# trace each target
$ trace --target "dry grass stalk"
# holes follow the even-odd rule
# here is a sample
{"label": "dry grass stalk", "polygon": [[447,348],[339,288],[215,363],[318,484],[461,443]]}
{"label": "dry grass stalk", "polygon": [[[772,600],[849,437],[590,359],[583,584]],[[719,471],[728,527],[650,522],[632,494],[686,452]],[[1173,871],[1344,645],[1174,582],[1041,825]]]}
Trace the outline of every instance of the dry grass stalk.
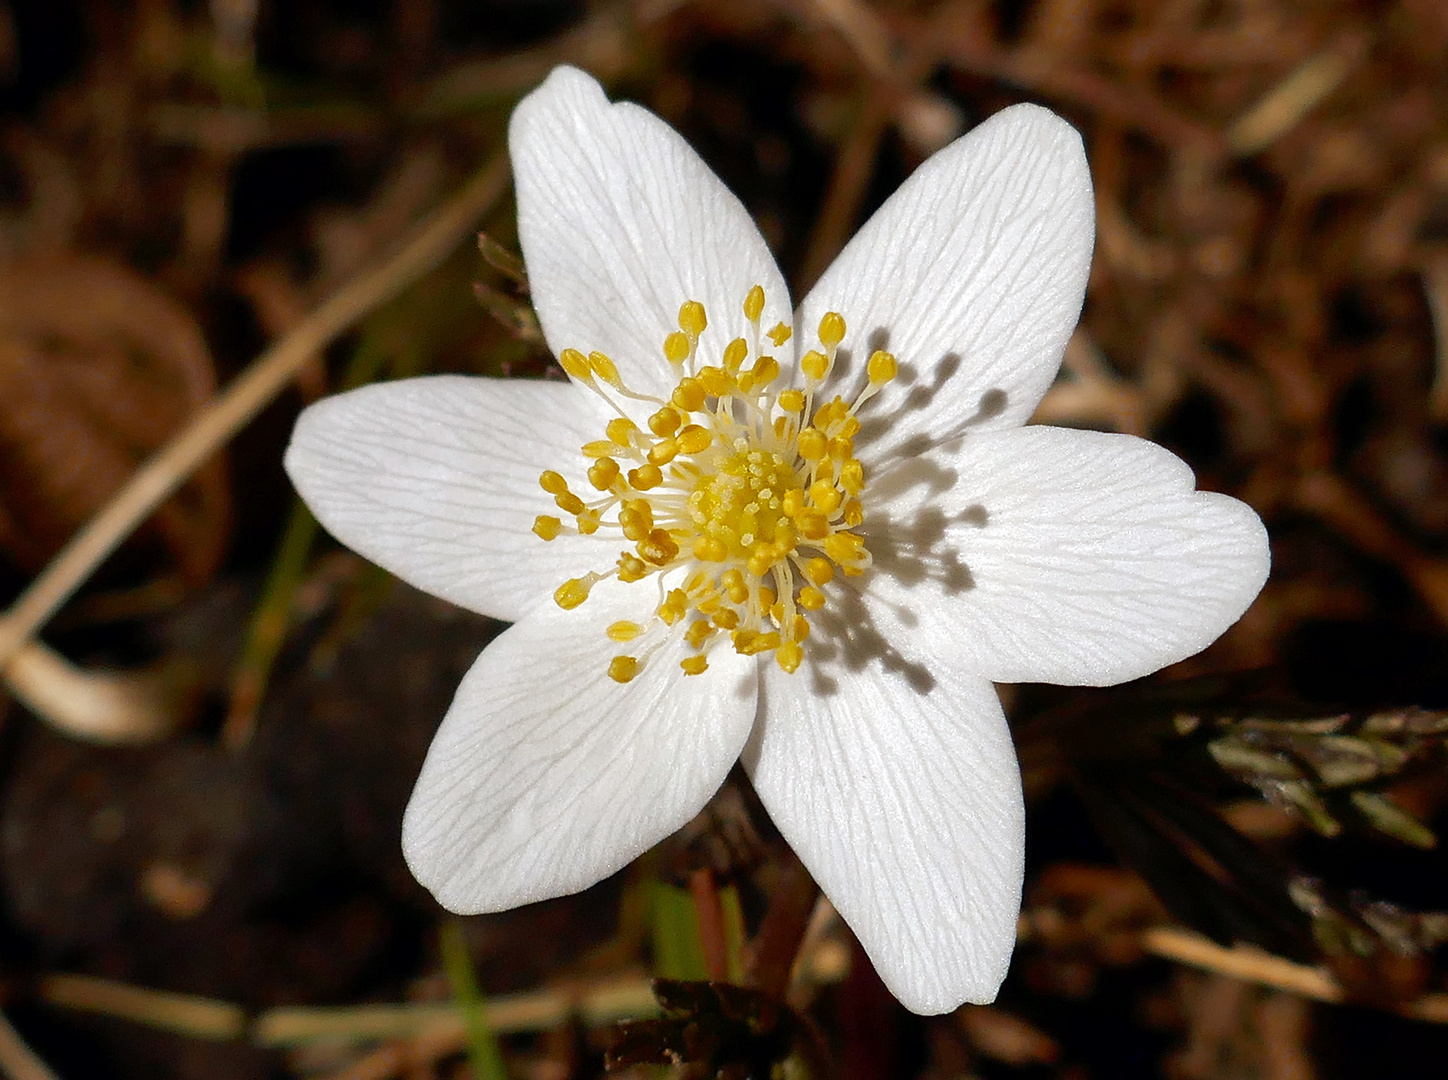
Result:
{"label": "dry grass stalk", "polygon": [[507,158],[501,153],[486,164],[450,201],[422,225],[396,255],[337,290],[301,325],[262,354],[221,396],[195,414],[187,428],[149,461],[73,539],[19,598],[0,624],[0,663],[8,666],[17,651],[141,522],[180,484],[280,392],[312,357],[366,314],[437,264],[464,236],[480,216],[500,198],[508,183]]}

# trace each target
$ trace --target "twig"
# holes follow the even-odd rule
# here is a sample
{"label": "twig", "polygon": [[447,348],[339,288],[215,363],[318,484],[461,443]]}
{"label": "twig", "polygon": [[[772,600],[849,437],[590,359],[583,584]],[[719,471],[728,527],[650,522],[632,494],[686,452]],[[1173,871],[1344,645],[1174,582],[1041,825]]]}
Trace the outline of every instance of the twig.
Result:
{"label": "twig", "polygon": [[4,673],[9,689],[30,711],[67,734],[89,742],[107,745],[141,744],[165,737],[178,727],[186,711],[183,706],[189,695],[184,674],[177,668],[131,672],[81,670],[37,640],[24,644],[10,661]]}
{"label": "twig", "polygon": [[0,664],[6,665],[28,639],[151,512],[219,447],[267,405],[311,358],[375,307],[388,300],[443,259],[481,216],[502,196],[508,181],[507,158],[501,151],[415,233],[399,252],[374,269],[354,279],[323,302],[310,317],[265,352],[219,397],[199,412],[185,430],[145,464],[96,516],[85,525],[20,597],[0,623]]}
{"label": "twig", "polygon": [[1230,126],[1226,134],[1227,145],[1236,155],[1249,156],[1258,153],[1283,136],[1337,88],[1365,49],[1366,39],[1358,35],[1348,35],[1326,50],[1312,57],[1291,72],[1250,109]]}
{"label": "twig", "polygon": [[1297,964],[1254,947],[1239,944],[1228,949],[1192,932],[1170,927],[1157,927],[1145,931],[1142,936],[1143,949],[1151,954],[1190,966],[1329,1003],[1340,1003],[1345,997],[1343,990],[1324,969]]}
{"label": "twig", "polygon": [[[1324,968],[1301,965],[1251,946],[1238,944],[1229,949],[1189,931],[1170,927],[1155,927],[1142,934],[1143,949],[1154,955],[1203,970],[1330,1004],[1344,1003],[1347,999],[1346,991]],[[1391,1011],[1426,1022],[1441,1024],[1448,1023],[1448,993],[1431,993],[1408,1002],[1392,1005]]]}
{"label": "twig", "polygon": [[10,1080],[58,1080],[57,1076],[43,1060],[39,1058],[21,1038],[4,1014],[0,1014],[0,1071]]}
{"label": "twig", "polygon": [[58,1007],[122,1018],[151,1027],[199,1038],[218,1040],[236,1040],[245,1034],[247,1019],[245,1011],[238,1005],[203,997],[153,990],[88,976],[60,974],[43,977],[38,988],[39,999]]}
{"label": "twig", "polygon": [[751,984],[775,997],[783,997],[789,985],[790,976],[810,924],[819,888],[798,859],[791,858],[781,869],[780,878],[772,891],[769,907],[747,952],[746,969]]}
{"label": "twig", "polygon": [[[466,1038],[463,1018],[453,1004],[416,1004],[326,1008],[290,1007],[271,1009],[258,1017],[252,1030],[253,1041],[262,1046],[281,1048],[324,1042],[365,1042],[384,1038],[439,1037],[450,1032],[460,1050]],[[484,1009],[487,1024],[496,1034],[553,1029],[576,1017],[589,1027],[626,1018],[654,1015],[658,1011],[650,980],[641,975],[632,974],[575,988],[555,988],[491,998]]]}
{"label": "twig", "polygon": [[712,870],[706,866],[691,872],[689,886],[698,920],[708,978],[712,981],[724,981],[728,979],[728,951],[726,941],[723,908]]}

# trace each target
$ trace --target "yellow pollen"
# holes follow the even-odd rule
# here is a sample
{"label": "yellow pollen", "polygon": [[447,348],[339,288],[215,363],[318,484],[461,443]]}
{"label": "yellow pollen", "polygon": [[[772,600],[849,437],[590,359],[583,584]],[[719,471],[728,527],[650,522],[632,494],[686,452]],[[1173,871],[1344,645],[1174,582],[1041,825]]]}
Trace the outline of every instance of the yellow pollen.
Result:
{"label": "yellow pollen", "polygon": [[587,578],[574,578],[565,582],[555,590],[554,598],[558,606],[566,610],[574,609],[586,601],[589,595],[593,582]]}
{"label": "yellow pollen", "polygon": [[589,366],[597,376],[616,388],[621,388],[621,382],[615,363],[603,353],[595,351],[590,353],[588,357]]}
{"label": "yellow pollen", "polygon": [[[741,305],[746,324],[719,352],[699,353],[700,337],[709,324],[704,305],[690,299],[679,308],[678,329],[663,337],[663,350],[677,380],[664,401],[632,391],[615,360],[598,351],[564,350],[559,359],[566,373],[620,409],[602,383],[634,401],[653,400],[658,404],[642,428],[622,415],[606,424],[606,439],[583,444],[591,502],[572,491],[563,475],[549,469],[538,480],[560,510],[574,517],[578,533],[627,542],[612,566],[568,580],[557,588],[554,601],[567,610],[582,606],[596,582],[612,576],[627,584],[655,578],[659,591],[651,615],[639,622],[617,621],[606,627],[608,639],[621,644],[651,635],[639,656],[618,655],[609,662],[608,675],[621,684],[635,678],[659,648],[657,634],[681,636],[692,653],[678,663],[686,676],[704,673],[714,648],[729,648],[746,657],[770,653],[783,672],[801,667],[813,615],[829,605],[825,587],[838,575],[858,576],[871,566],[871,555],[855,528],[862,524],[865,471],[854,455],[859,407],[899,374],[894,356],[876,349],[866,362],[868,382],[850,404],[837,395],[820,402],[814,396],[830,376],[847,328],[842,315],[828,311],[818,324],[818,346],[799,355],[803,388],[789,386],[778,359],[762,350],[783,347],[793,333],[783,322],[762,333],[765,293],[755,285]],[[533,531],[546,541],[566,531],[561,518],[541,513]]]}
{"label": "yellow pollen", "polygon": [[633,436],[638,430],[631,420],[620,417],[612,420],[606,425],[606,432],[610,440],[615,444],[621,447],[631,447]]}
{"label": "yellow pollen", "polygon": [[750,322],[757,322],[761,317],[765,302],[765,294],[762,286],[755,284],[747,294],[743,306],[743,310],[746,317]]}
{"label": "yellow pollen", "polygon": [[607,491],[618,478],[620,473],[620,468],[617,462],[609,457],[601,457],[588,470],[588,476],[591,484],[600,491]]}
{"label": "yellow pollen", "polygon": [[561,366],[568,375],[586,383],[593,382],[593,373],[587,360],[578,349],[566,348],[561,353],[559,358]]}
{"label": "yellow pollen", "polygon": [[679,318],[679,326],[681,330],[692,337],[697,338],[707,326],[707,319],[704,305],[696,301],[687,301],[680,307]]}
{"label": "yellow pollen", "polygon": [[871,384],[881,385],[894,379],[898,371],[898,364],[895,357],[891,354],[883,351],[876,351],[870,357],[868,363],[868,374]]}
{"label": "yellow pollen", "polygon": [[682,416],[679,411],[671,406],[665,406],[648,418],[648,427],[653,434],[661,438],[674,434],[679,428],[682,422]]}
{"label": "yellow pollen", "polygon": [[636,657],[620,655],[613,658],[610,662],[608,672],[610,678],[621,684],[628,683],[637,675],[640,669],[640,662]]}
{"label": "yellow pollen", "polygon": [[692,349],[687,335],[680,331],[675,331],[667,336],[664,345],[664,352],[667,360],[672,364],[682,364],[688,357]]}

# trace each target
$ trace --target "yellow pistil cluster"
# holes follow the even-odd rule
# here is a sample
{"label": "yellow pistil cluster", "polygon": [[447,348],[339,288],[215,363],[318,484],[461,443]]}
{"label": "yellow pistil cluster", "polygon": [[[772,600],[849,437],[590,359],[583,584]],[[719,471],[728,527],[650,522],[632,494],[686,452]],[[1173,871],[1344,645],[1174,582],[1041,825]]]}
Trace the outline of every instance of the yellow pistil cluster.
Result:
{"label": "yellow pistil cluster", "polygon": [[[533,532],[549,541],[565,532],[618,534],[628,544],[612,568],[567,580],[553,594],[565,610],[584,604],[596,582],[613,576],[626,583],[656,578],[660,598],[646,622],[615,622],[606,631],[612,641],[632,644],[630,652],[613,657],[608,674],[620,683],[631,681],[667,637],[681,632],[692,653],[680,663],[686,675],[702,674],[712,649],[725,641],[743,656],[771,652],[784,672],[797,670],[810,629],[809,616],[827,605],[826,587],[838,573],[858,576],[872,561],[856,528],[863,520],[860,498],[867,478],[854,452],[858,408],[897,374],[896,359],[882,350],[869,356],[867,384],[851,404],[838,397],[816,403],[816,394],[831,372],[847,327],[839,313],[826,313],[817,329],[819,346],[800,357],[802,385],[779,388],[781,368],[765,346],[783,347],[792,331],[782,323],[762,333],[763,289],[755,285],[742,304],[748,333],[731,341],[713,364],[702,364],[697,349],[708,318],[701,302],[685,302],[662,350],[678,381],[667,400],[630,391],[609,356],[565,348],[560,359],[567,374],[602,396],[619,415],[606,425],[606,438],[583,445],[592,498],[582,498],[557,471],[544,471],[539,482],[572,525],[555,515],[539,515]],[[645,430],[631,420],[616,397],[651,406]]]}

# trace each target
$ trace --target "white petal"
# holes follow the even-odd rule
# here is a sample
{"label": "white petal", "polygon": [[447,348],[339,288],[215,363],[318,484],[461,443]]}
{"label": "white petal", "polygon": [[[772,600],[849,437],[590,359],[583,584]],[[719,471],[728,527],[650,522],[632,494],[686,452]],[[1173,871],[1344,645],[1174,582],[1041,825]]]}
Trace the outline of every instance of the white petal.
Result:
{"label": "white petal", "polygon": [[612,563],[611,549],[595,538],[565,535],[547,544],[530,531],[538,514],[566,517],[539,486],[539,474],[550,467],[568,477],[583,498],[591,492],[580,473],[582,443],[603,436],[601,406],[585,392],[566,383],[439,376],[369,386],[320,401],[302,412],[284,460],[293,484],[322,524],[341,541],[415,586],[464,607],[504,620],[515,620],[568,579]]}
{"label": "white petal", "polygon": [[924,1014],[946,1013],[966,1001],[989,1003],[1005,976],[1015,939],[1023,871],[1024,809],[1013,745],[992,685],[947,665],[887,672],[877,660],[856,667],[846,653],[818,660],[818,649],[792,677],[766,664],[762,678],[760,719],[743,758],[755,787],[775,823],[859,939],[888,989],[909,1009]]}
{"label": "white petal", "polygon": [[1244,612],[1266,580],[1270,559],[1265,529],[1250,507],[1222,494],[1195,492],[1191,469],[1165,449],[1132,436],[1042,427],[968,435],[876,477],[867,490],[866,530],[876,565],[863,589],[872,618],[886,636],[905,635],[936,659],[948,658],[996,682],[1038,681],[1077,685],[1108,685],[1142,676],[1206,648]]}
{"label": "white petal", "polygon": [[679,135],[647,110],[629,103],[610,104],[595,80],[574,68],[559,67],[514,110],[508,135],[517,192],[519,236],[542,329],[555,354],[567,347],[608,353],[631,388],[666,397],[675,384],[661,350],[665,336],[678,328],[679,307],[688,299],[704,303],[711,323],[701,338],[700,353],[714,363],[728,341],[745,333],[742,304],[750,288],[758,283],[767,292],[763,328],[791,320],[788,290],[761,235],[746,210]]}
{"label": "white petal", "polygon": [[[874,455],[912,435],[932,441],[973,429],[1024,424],[1053,378],[1081,308],[1093,244],[1094,206],[1089,172],[1078,133],[1062,120],[1040,106],[1020,105],[1001,111],[924,162],[849,243],[801,305],[798,324],[802,348],[813,341],[822,314],[833,309],[846,318],[849,363],[842,361],[834,380],[848,399],[863,382],[863,360],[873,348],[889,349],[900,362],[900,374],[861,415],[891,426],[887,438],[874,437]],[[857,444],[870,442],[869,424]]]}
{"label": "white petal", "polygon": [[704,675],[686,678],[677,665],[687,648],[678,638],[660,648],[634,680],[621,686],[605,674],[611,658],[629,649],[608,639],[603,630],[613,620],[645,621],[654,592],[652,584],[621,585],[601,583],[586,604],[570,613],[546,606],[493,641],[466,676],[431,746],[403,822],[403,849],[412,872],[449,909],[463,914],[494,911],[581,890],[610,874],[688,821],[717,789],[740,752],[756,713],[756,662],[718,649]]}

